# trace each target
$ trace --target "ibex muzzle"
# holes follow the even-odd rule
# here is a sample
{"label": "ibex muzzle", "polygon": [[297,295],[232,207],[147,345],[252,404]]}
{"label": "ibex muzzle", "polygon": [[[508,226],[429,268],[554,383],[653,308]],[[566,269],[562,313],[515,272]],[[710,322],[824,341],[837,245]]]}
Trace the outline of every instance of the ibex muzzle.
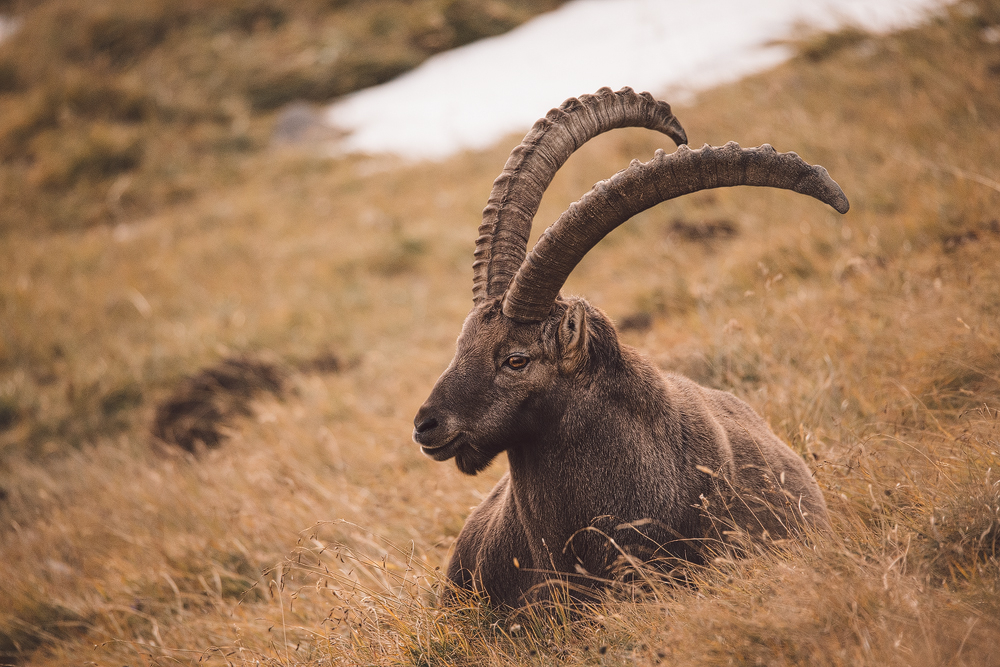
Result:
{"label": "ibex muzzle", "polygon": [[[634,215],[668,199],[705,189],[739,185],[777,187],[810,195],[846,213],[848,200],[822,167],[808,165],[793,153],[780,154],[768,145],[746,150],[735,144],[691,150],[668,105],[627,88],[569,100],[540,120],[512,153],[491,194],[480,229],[474,266],[474,307],[464,323],[455,356],[414,419],[414,440],[435,460],[454,458],[460,471],[475,475],[506,450],[510,470],[469,518],[458,539],[447,573],[456,586],[484,591],[495,603],[516,606],[551,579],[588,591],[601,585],[624,557],[649,561],[702,560],[707,550],[731,537],[778,538],[829,525],[823,496],[804,462],[743,402],[727,393],[701,387],[682,377],[663,373],[620,341],[611,320],[584,300],[558,294],[571,270],[600,239]],[[649,163],[637,162],[596,186],[548,228],[529,255],[526,251],[532,220],[547,184],[574,150],[600,132],[627,126],[647,127],[668,134],[680,147],[671,155],[659,150]]]}

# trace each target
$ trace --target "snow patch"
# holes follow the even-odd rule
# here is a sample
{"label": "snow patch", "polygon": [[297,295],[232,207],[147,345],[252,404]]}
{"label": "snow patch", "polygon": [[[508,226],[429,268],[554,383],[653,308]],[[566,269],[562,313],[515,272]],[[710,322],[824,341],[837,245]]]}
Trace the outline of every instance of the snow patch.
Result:
{"label": "snow patch", "polygon": [[773,67],[791,56],[789,49],[774,44],[804,25],[828,31],[851,23],[877,33],[914,25],[943,4],[941,0],[704,0],[575,0],[552,12],[543,14],[510,32],[434,56],[414,70],[387,83],[348,95],[327,108],[326,121],[347,134],[335,149],[341,153],[390,153],[413,159],[441,159],[461,150],[486,148],[510,132],[525,132],[538,117],[567,98],[593,92],[604,85],[616,89],[626,86],[660,95],[670,90],[672,100]]}

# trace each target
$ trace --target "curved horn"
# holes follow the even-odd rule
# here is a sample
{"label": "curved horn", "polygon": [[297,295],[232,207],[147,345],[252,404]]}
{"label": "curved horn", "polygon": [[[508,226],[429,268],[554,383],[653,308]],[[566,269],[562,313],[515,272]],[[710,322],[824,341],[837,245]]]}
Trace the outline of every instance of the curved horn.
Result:
{"label": "curved horn", "polygon": [[502,172],[495,181],[479,229],[474,262],[474,302],[504,294],[524,260],[532,221],[544,192],[556,172],[576,149],[593,137],[612,129],[627,127],[643,127],[666,133],[678,146],[687,142],[686,134],[666,103],[654,100],[649,93],[637,94],[628,86],[614,93],[606,86],[593,95],[571,98],[536,122],[519,146],[513,150]]}
{"label": "curved horn", "polygon": [[538,241],[513,280],[503,302],[503,313],[516,321],[540,321],[546,317],[565,280],[584,255],[607,234],[633,216],[663,201],[705,189],[742,185],[773,187],[791,190],[814,197],[845,214],[849,208],[849,202],[841,189],[822,166],[810,166],[793,152],[779,154],[768,143],[756,148],[742,149],[733,141],[720,148],[707,146],[694,151],[683,145],[670,155],[661,150],[647,163],[634,162],[608,180],[600,182],[577,202],[571,205]]}

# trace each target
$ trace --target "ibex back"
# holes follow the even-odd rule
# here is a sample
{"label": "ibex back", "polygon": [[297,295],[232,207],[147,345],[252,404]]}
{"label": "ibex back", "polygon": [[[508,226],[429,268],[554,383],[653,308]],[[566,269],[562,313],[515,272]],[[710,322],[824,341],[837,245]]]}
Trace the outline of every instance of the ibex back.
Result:
{"label": "ibex back", "polygon": [[[843,213],[848,210],[847,198],[822,167],[808,165],[793,153],[779,154],[768,145],[746,150],[732,143],[720,148],[688,149],[686,135],[666,104],[627,89],[571,99],[539,121],[511,155],[490,196],[474,255],[474,306],[463,327],[454,357],[414,419],[414,440],[436,461],[454,458],[460,471],[475,475],[506,450],[510,469],[467,521],[457,541],[447,574],[456,586],[482,591],[496,604],[518,606],[553,579],[585,592],[602,586],[622,558],[650,561],[703,560],[708,549],[730,538],[777,539],[829,526],[824,499],[806,464],[747,405],[729,393],[704,388],[680,376],[663,374],[634,350],[620,342],[611,320],[583,299],[561,297],[559,291],[577,262],[605,235],[637,213],[666,200],[703,189],[744,184],[784,188],[815,197]],[[680,146],[674,154],[658,153],[649,163],[636,163],[595,187],[548,228],[529,255],[525,253],[533,216],[552,176],[576,148],[603,131],[635,125],[664,132]]]}

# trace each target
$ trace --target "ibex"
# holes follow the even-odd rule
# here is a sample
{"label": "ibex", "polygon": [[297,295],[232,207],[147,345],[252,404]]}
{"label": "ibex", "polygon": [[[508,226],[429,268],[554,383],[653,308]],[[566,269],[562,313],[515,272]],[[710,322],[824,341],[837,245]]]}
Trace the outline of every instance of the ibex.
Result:
{"label": "ibex", "polygon": [[[809,195],[844,213],[850,204],[823,167],[808,165],[794,153],[778,153],[769,145],[743,150],[736,144],[690,150],[684,131],[666,104],[627,88],[615,93],[605,87],[592,96],[570,99],[538,121],[514,151],[493,186],[475,248],[473,309],[465,320],[454,357],[414,419],[414,439],[428,456],[440,462],[454,457],[459,470],[473,476],[506,450],[510,469],[468,519],[457,540],[447,575],[456,586],[485,593],[494,605],[525,605],[552,578],[584,593],[599,588],[622,558],[645,561],[704,561],[707,543],[735,538],[778,539],[830,527],[824,499],[806,464],[749,406],[729,393],[703,387],[681,376],[664,373],[620,340],[608,316],[581,298],[560,296],[560,288],[582,257],[609,232],[639,212],[671,198],[709,188],[743,185],[778,187]],[[601,132],[631,125],[665,132],[679,147],[672,155],[659,150],[647,164],[635,161],[569,207],[525,256],[532,220],[545,190],[555,173],[575,149]]]}

